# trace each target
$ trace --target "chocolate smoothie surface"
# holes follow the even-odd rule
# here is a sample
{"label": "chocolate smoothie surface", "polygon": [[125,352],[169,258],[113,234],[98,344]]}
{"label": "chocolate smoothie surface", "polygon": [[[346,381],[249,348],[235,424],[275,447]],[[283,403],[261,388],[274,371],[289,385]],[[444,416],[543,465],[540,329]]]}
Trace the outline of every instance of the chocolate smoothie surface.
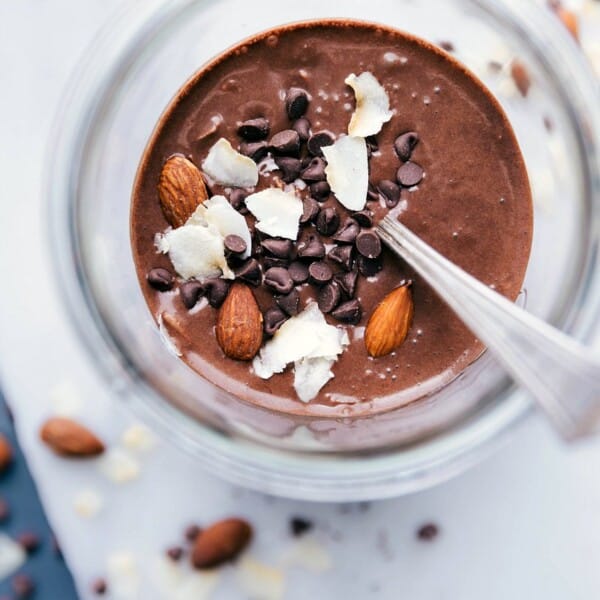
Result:
{"label": "chocolate smoothie surface", "polygon": [[[346,21],[323,21],[285,26],[258,35],[230,49],[199,70],[177,94],[161,118],[142,157],[133,194],[131,217],[132,246],[141,286],[152,315],[161,324],[190,367],[220,387],[252,403],[289,413],[310,414],[321,407],[342,409],[348,403],[364,406],[365,413],[392,408],[428,395],[452,380],[480,355],[484,347],[420,277],[384,248],[378,255],[377,240],[370,239],[369,212],[375,223],[391,210],[409,228],[456,264],[513,300],[521,290],[532,241],[532,203],[525,165],[512,129],[500,106],[479,80],[446,53],[424,41],[380,25]],[[176,273],[168,255],[158,253],[154,238],[169,227],[160,203],[158,188],[163,164],[174,155],[184,155],[201,170],[210,149],[221,138],[260,163],[257,187],[241,190],[205,178],[210,195],[222,195],[244,215],[252,236],[252,255],[260,266],[259,281],[272,266],[268,284],[250,285],[264,319],[264,347],[280,322],[319,298],[328,323],[347,331],[349,343],[330,367],[334,375],[309,402],[300,400],[294,386],[294,364],[265,380],[255,374],[252,361],[228,358],[217,341],[215,326],[229,283],[181,287],[186,280]],[[325,187],[296,172],[309,166],[322,138],[305,141],[306,118],[312,135],[323,130],[334,135],[326,144],[345,135],[356,104],[354,90],[344,82],[349,75],[370,72],[386,91],[392,116],[375,136],[367,138],[370,187],[364,214],[347,223],[352,214]],[[270,238],[255,229],[255,218],[245,207],[244,196],[271,187],[285,188],[305,201],[297,241],[263,245]],[[410,279],[414,317],[405,341],[385,356],[369,357],[364,338],[366,323],[385,295]],[[298,309],[279,303],[289,284],[286,272],[301,281],[295,262],[311,268],[311,282],[296,284],[300,299]],[[311,242],[310,235],[338,254],[338,260],[294,257],[302,240]],[[227,254],[241,282],[258,283],[255,265],[235,258],[235,247]],[[341,284],[344,276],[357,279],[354,291],[333,284],[334,290],[322,291],[330,276],[327,266]],[[301,150],[285,148],[286,139],[274,135],[292,128],[300,132]],[[242,131],[239,125],[251,119],[267,119],[268,135],[263,120]],[[291,87],[306,91],[309,101],[296,99]],[[318,172],[324,163],[312,162]],[[361,232],[361,248],[354,237]],[[343,237],[344,224],[352,229]]]}

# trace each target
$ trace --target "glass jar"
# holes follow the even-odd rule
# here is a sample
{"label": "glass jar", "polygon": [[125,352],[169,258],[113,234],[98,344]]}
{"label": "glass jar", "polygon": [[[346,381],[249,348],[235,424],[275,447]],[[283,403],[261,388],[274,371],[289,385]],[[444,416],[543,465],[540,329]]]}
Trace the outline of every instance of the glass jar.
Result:
{"label": "glass jar", "polygon": [[[372,406],[357,405],[315,410],[309,417],[270,410],[246,403],[205,380],[169,352],[147,308],[138,285],[129,243],[129,200],[137,165],[154,126],[174,93],[205,61],[250,34],[291,21],[336,16],[385,23],[437,43],[452,42],[455,55],[485,82],[506,110],[522,147],[533,188],[535,208],[534,242],[522,300],[530,310],[588,343],[596,334],[600,311],[600,276],[598,254],[600,207],[599,155],[600,121],[598,89],[577,47],[549,11],[523,0],[470,0],[354,1],[311,0],[290,5],[268,0],[256,5],[240,0],[154,0],[127,5],[97,38],[83,60],[65,96],[53,135],[45,188],[52,250],[65,307],[92,361],[102,373],[108,386],[163,435],[191,451],[202,465],[231,481],[270,493],[313,500],[350,500],[379,498],[416,491],[448,478],[478,461],[498,445],[531,408],[527,397],[510,383],[488,352],[443,390],[408,405]],[[514,60],[524,65],[532,84],[526,98],[520,94],[510,72]]]}

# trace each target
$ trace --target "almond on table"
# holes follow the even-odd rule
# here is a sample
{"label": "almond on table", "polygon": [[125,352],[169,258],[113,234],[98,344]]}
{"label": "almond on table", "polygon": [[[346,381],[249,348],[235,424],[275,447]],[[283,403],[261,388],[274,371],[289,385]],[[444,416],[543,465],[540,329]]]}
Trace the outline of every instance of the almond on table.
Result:
{"label": "almond on table", "polygon": [[62,417],[53,417],[45,421],[40,430],[40,439],[55,452],[60,455],[75,457],[92,457],[103,453],[105,449],[103,442],[91,431],[86,427],[71,419]]}

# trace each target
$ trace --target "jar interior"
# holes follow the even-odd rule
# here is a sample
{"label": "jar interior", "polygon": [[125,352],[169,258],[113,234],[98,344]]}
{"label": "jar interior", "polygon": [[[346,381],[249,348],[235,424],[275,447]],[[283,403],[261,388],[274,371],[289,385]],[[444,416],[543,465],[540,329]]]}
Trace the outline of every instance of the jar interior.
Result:
{"label": "jar interior", "polygon": [[[354,418],[352,406],[342,418],[325,414],[307,420],[245,404],[201,378],[167,349],[139,290],[130,248],[129,223],[130,195],[138,163],[157,120],[175,92],[206,61],[243,38],[270,27],[297,20],[339,16],[384,23],[436,43],[452,42],[455,57],[473,71],[499,100],[511,121],[524,155],[532,187],[535,213],[533,246],[521,301],[531,312],[563,328],[569,328],[585,309],[594,239],[589,168],[578,115],[564,81],[560,81],[538,46],[532,46],[511,14],[492,2],[456,0],[435,4],[436,18],[430,19],[431,3],[426,1],[368,3],[352,0],[340,6],[322,0],[283,5],[272,0],[263,1],[259,11],[242,0],[179,1],[155,9],[141,26],[122,28],[121,44],[111,48],[118,61],[103,65],[104,77],[97,82],[93,100],[79,123],[77,153],[71,148],[68,199],[71,246],[60,251],[70,255],[70,271],[79,275],[76,284],[111,355],[99,358],[124,380],[118,384],[126,397],[137,397],[155,419],[169,424],[170,432],[192,444],[207,434],[222,458],[233,449],[222,446],[233,438],[259,455],[268,451],[268,461],[284,460],[266,449],[344,456],[401,446],[405,467],[413,459],[423,460],[426,445],[429,464],[453,455],[448,444],[480,443],[523,413],[529,403],[512,386],[488,352],[438,393],[396,410],[364,418]],[[531,89],[524,99],[510,75],[513,60],[523,63],[531,78]],[[470,438],[463,431],[480,427]]]}

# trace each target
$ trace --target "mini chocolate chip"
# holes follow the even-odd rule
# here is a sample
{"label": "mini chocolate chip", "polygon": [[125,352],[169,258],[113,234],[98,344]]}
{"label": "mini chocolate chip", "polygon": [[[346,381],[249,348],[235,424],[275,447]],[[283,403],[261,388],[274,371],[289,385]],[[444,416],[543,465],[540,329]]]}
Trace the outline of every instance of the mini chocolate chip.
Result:
{"label": "mini chocolate chip", "polygon": [[405,187],[411,187],[418,184],[422,180],[424,172],[421,166],[414,162],[410,162],[410,161],[403,164],[398,170],[396,176],[398,182]]}
{"label": "mini chocolate chip", "polygon": [[244,239],[237,235],[233,234],[230,234],[225,237],[223,242],[225,250],[228,253],[236,255],[240,255],[246,252],[247,248],[247,245]]}
{"label": "mini chocolate chip", "polygon": [[310,162],[308,166],[302,170],[301,174],[301,178],[308,182],[313,182],[322,181],[326,179],[325,171],[326,163],[322,158],[318,157],[314,157]]}
{"label": "mini chocolate chip", "polygon": [[303,200],[303,212],[300,218],[300,224],[306,224],[314,221],[319,213],[319,204],[314,198],[308,197]]}
{"label": "mini chocolate chip", "polygon": [[294,120],[302,117],[308,108],[309,100],[307,92],[301,88],[293,87],[286,92],[285,103],[286,111],[289,119]]}
{"label": "mini chocolate chip", "polygon": [[307,144],[307,148],[310,154],[314,156],[322,156],[322,146],[329,146],[333,144],[335,140],[335,136],[331,132],[323,130],[315,133],[309,138]]}
{"label": "mini chocolate chip", "polygon": [[288,259],[291,257],[293,249],[293,242],[288,239],[280,239],[271,238],[261,241],[261,247],[270,254],[275,257],[284,259]]}
{"label": "mini chocolate chip", "polygon": [[388,208],[392,208],[396,206],[400,199],[400,187],[394,182],[390,180],[380,180],[377,186],[378,190],[383,197]]}
{"label": "mini chocolate chip", "polygon": [[379,198],[379,194],[375,186],[370,182],[368,183],[367,200],[378,200]]}
{"label": "mini chocolate chip", "polygon": [[300,147],[300,140],[299,135],[296,131],[289,129],[277,133],[270,140],[269,145],[275,153],[288,156],[298,156]]}
{"label": "mini chocolate chip", "polygon": [[417,531],[417,536],[420,540],[427,541],[431,541],[437,537],[439,533],[439,527],[433,523],[428,523],[421,526]]}
{"label": "mini chocolate chip", "polygon": [[352,246],[334,246],[329,252],[327,256],[331,260],[341,265],[344,269],[348,271],[352,268],[353,260],[353,250]]}
{"label": "mini chocolate chip", "polygon": [[310,131],[311,125],[309,120],[303,117],[294,122],[292,127],[298,134],[301,142],[305,142],[309,139],[310,135]]}
{"label": "mini chocolate chip", "polygon": [[379,143],[377,138],[376,135],[370,135],[372,136],[367,136],[365,139],[367,146],[374,152],[375,152],[379,150]]}
{"label": "mini chocolate chip", "polygon": [[334,240],[341,243],[353,243],[356,239],[357,236],[360,231],[360,228],[357,222],[353,218],[348,218],[332,238]]}
{"label": "mini chocolate chip", "polygon": [[206,289],[204,285],[200,282],[195,280],[191,280],[183,283],[179,286],[179,292],[183,305],[189,310],[195,306],[201,296],[205,293]]}
{"label": "mini chocolate chip", "polygon": [[453,52],[455,48],[453,43],[449,41],[445,40],[441,40],[438,44],[441,48],[447,52]]}
{"label": "mini chocolate chip", "polygon": [[151,287],[159,291],[167,291],[173,288],[175,279],[173,274],[167,269],[158,267],[150,270],[147,274],[147,280]]}
{"label": "mini chocolate chip", "polygon": [[309,273],[309,281],[315,285],[321,286],[332,280],[333,274],[331,267],[326,263],[321,261],[317,261],[310,264],[308,269]]}
{"label": "mini chocolate chip", "polygon": [[372,220],[373,213],[366,209],[358,212],[352,213],[352,217],[360,226],[365,227],[371,227],[373,223],[373,218]]}
{"label": "mini chocolate chip", "polygon": [[326,207],[319,212],[316,223],[317,230],[321,235],[330,236],[337,231],[340,223],[340,218],[336,211],[333,207]]}
{"label": "mini chocolate chip", "polygon": [[91,588],[93,593],[97,595],[103,595],[108,591],[108,586],[106,580],[102,578],[98,578],[92,582]]}
{"label": "mini chocolate chip", "polygon": [[251,158],[255,162],[257,163],[267,156],[269,147],[267,142],[263,140],[264,141],[252,142],[243,142],[240,144],[239,151],[241,154]]}
{"label": "mini chocolate chip", "polygon": [[248,194],[243,190],[239,188],[234,188],[229,195],[229,202],[234,209],[242,214],[247,214],[248,210],[245,204],[245,200]]}
{"label": "mini chocolate chip", "polygon": [[359,254],[357,258],[357,264],[360,274],[366,277],[371,277],[377,274],[383,267],[383,263],[380,257],[374,259],[370,259],[363,256]]}
{"label": "mini chocolate chip", "polygon": [[344,273],[340,273],[336,274],[334,279],[339,285],[341,289],[344,293],[349,299],[353,298],[356,290],[356,286],[358,278],[358,272],[354,270]]}
{"label": "mini chocolate chip", "polygon": [[270,129],[270,125],[268,119],[262,117],[246,120],[238,128],[237,134],[247,141],[252,142],[265,139],[269,135]]}
{"label": "mini chocolate chip", "polygon": [[263,319],[263,326],[264,330],[267,335],[272,336],[287,319],[287,315],[278,307],[271,307],[264,312]]}
{"label": "mini chocolate chip", "polygon": [[227,296],[229,291],[230,284],[231,283],[221,278],[213,278],[203,281],[202,283],[205,289],[205,293],[209,303],[214,308],[219,308]]}
{"label": "mini chocolate chip", "polygon": [[250,258],[234,271],[235,277],[240,280],[251,285],[256,286],[260,285],[262,281],[262,275],[259,263],[255,258]]}
{"label": "mini chocolate chip", "polygon": [[11,585],[13,590],[15,594],[18,599],[25,599],[31,597],[35,589],[35,585],[32,579],[27,575],[22,573],[16,575],[12,578]]}
{"label": "mini chocolate chip", "polygon": [[308,259],[317,259],[325,257],[325,247],[322,241],[315,235],[309,235],[298,244],[297,254],[299,258]]}
{"label": "mini chocolate chip", "polygon": [[331,314],[336,320],[350,324],[357,324],[360,320],[362,316],[362,308],[358,300],[350,300],[339,305]]}
{"label": "mini chocolate chip", "polygon": [[289,260],[275,257],[268,255],[270,256],[264,256],[262,260],[262,264],[263,272],[271,268],[276,267],[287,269],[289,265]]}
{"label": "mini chocolate chip", "polygon": [[331,192],[330,186],[327,181],[321,181],[310,184],[310,195],[318,201],[323,201],[327,199]]}
{"label": "mini chocolate chip", "polygon": [[296,289],[292,289],[292,291],[285,295],[280,296],[276,298],[276,302],[279,307],[288,315],[293,316],[297,315],[299,312],[300,297],[298,292]]}
{"label": "mini chocolate chip", "polygon": [[10,508],[7,502],[2,498],[0,498],[0,523],[8,520],[10,516]]}
{"label": "mini chocolate chip", "polygon": [[184,537],[188,542],[193,543],[201,532],[201,528],[194,524],[190,524],[192,525],[187,526],[184,532]]}
{"label": "mini chocolate chip", "polygon": [[38,536],[31,532],[25,532],[16,537],[16,541],[20,544],[27,554],[31,554],[37,550],[40,544],[40,540]]}
{"label": "mini chocolate chip", "polygon": [[409,161],[413,151],[419,141],[419,137],[417,133],[413,131],[409,131],[398,136],[394,143],[394,149],[399,158],[404,162]]}
{"label": "mini chocolate chip", "polygon": [[291,533],[294,537],[298,537],[306,533],[313,528],[313,523],[307,519],[300,517],[292,517],[289,524]]}
{"label": "mini chocolate chip", "polygon": [[369,259],[376,259],[382,252],[381,241],[376,232],[371,229],[363,229],[358,235],[356,239],[356,248],[361,255]]}
{"label": "mini chocolate chip", "polygon": [[184,549],[179,546],[174,546],[168,549],[167,549],[166,553],[167,555],[172,561],[177,562],[182,558],[183,554],[183,550]]}
{"label": "mini chocolate chip", "polygon": [[294,283],[286,268],[272,267],[265,272],[264,277],[264,284],[280,294],[287,294],[293,289]]}
{"label": "mini chocolate chip", "polygon": [[308,267],[304,264],[298,261],[295,261],[290,264],[288,268],[288,272],[295,284],[300,284],[305,283],[308,279]]}
{"label": "mini chocolate chip", "polygon": [[281,172],[281,179],[286,183],[291,183],[300,176],[301,170],[301,161],[296,158],[285,156],[283,157],[275,157],[274,161]]}
{"label": "mini chocolate chip", "polygon": [[321,311],[326,314],[330,313],[338,304],[341,298],[341,294],[339,285],[335,281],[331,281],[319,289],[317,297],[318,306]]}

